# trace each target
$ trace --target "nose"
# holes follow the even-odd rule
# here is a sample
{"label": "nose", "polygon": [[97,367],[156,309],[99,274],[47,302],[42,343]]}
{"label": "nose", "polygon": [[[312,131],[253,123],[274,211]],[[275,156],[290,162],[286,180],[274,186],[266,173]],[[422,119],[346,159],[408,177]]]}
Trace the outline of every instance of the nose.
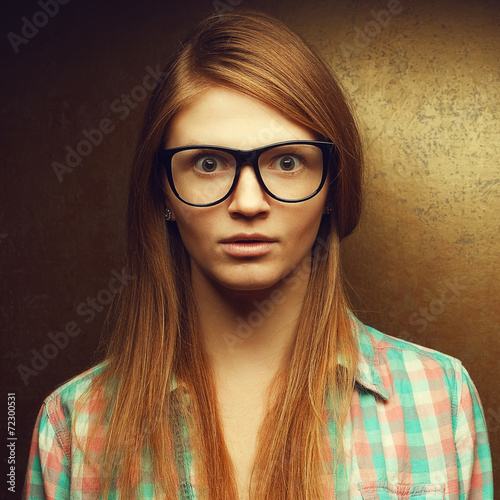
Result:
{"label": "nose", "polygon": [[233,192],[230,197],[230,203],[228,209],[231,215],[235,216],[240,215],[247,217],[253,217],[257,215],[267,214],[270,208],[267,195],[259,183],[252,165],[247,164],[242,166],[238,182]]}

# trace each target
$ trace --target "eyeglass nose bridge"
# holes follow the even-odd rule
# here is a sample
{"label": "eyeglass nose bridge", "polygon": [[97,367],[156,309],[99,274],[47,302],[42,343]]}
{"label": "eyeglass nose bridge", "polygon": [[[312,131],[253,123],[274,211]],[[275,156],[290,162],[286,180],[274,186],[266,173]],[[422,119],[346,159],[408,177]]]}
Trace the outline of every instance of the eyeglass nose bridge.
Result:
{"label": "eyeglass nose bridge", "polygon": [[242,164],[249,163],[253,165],[254,169],[258,168],[258,161],[261,151],[259,150],[252,150],[246,151],[236,150],[232,152],[235,159],[237,167],[241,168]]}
{"label": "eyeglass nose bridge", "polygon": [[261,189],[266,193],[272,196],[269,190],[265,184],[263,180],[260,172],[258,160],[262,151],[260,150],[240,151],[236,150],[232,152],[232,154],[236,161],[235,177],[234,177],[232,185],[228,194],[229,196],[234,191],[239,181],[240,175],[242,168],[245,164],[250,164],[253,168],[254,173],[257,180]]}

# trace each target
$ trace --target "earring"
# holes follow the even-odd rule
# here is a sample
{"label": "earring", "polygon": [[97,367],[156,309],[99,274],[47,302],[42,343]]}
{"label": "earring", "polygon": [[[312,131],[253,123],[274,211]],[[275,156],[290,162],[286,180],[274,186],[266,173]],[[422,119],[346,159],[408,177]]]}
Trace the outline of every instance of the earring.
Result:
{"label": "earring", "polygon": [[325,211],[326,214],[329,215],[331,214],[333,210],[332,209],[331,207],[327,207]]}
{"label": "earring", "polygon": [[165,220],[167,221],[171,221],[172,219],[172,212],[170,208],[165,208]]}

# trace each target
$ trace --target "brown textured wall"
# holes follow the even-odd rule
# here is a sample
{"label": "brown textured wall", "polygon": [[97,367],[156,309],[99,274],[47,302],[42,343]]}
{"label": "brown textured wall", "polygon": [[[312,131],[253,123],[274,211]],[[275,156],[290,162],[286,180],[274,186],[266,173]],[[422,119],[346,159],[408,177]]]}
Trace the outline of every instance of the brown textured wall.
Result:
{"label": "brown textured wall", "polygon": [[[367,150],[367,207],[361,227],[344,245],[344,260],[357,312],[364,320],[383,331],[452,354],[462,360],[479,388],[487,418],[496,471],[500,472],[500,391],[498,381],[500,290],[498,229],[500,224],[500,97],[500,6],[497,1],[480,0],[476,2],[396,0],[350,1],[244,1],[169,2],[69,1],[14,50],[7,33],[22,35],[23,15],[30,21],[42,8],[35,2],[17,2],[4,11],[1,19],[3,75],[2,84],[2,169],[0,227],[0,256],[2,264],[2,363],[5,391],[17,394],[17,488],[22,483],[28,444],[36,413],[44,396],[57,385],[91,364],[110,295],[109,282],[122,266],[126,189],[131,155],[145,101],[157,65],[162,66],[186,28],[218,6],[257,7],[280,17],[317,47],[339,75],[358,111]],[[88,153],[78,165],[56,178],[52,163],[66,163],[67,147]],[[85,150],[85,132],[101,127],[102,140],[94,133],[95,144]],[[60,348],[47,347],[59,338]],[[18,366],[24,365],[24,382]]]}

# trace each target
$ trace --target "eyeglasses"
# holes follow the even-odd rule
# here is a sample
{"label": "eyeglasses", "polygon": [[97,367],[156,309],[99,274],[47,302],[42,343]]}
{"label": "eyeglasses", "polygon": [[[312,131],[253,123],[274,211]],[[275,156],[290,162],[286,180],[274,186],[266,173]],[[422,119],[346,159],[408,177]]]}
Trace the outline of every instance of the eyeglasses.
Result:
{"label": "eyeglasses", "polygon": [[199,207],[208,207],[220,203],[229,197],[237,186],[243,164],[251,164],[261,188],[271,197],[281,202],[294,203],[305,201],[315,196],[322,188],[327,177],[329,165],[337,165],[337,157],[335,145],[331,142],[313,141],[289,141],[274,144],[252,150],[239,150],[213,146],[197,145],[162,150],[158,151],[158,160],[164,167],[170,187],[177,198],[188,205]]}

